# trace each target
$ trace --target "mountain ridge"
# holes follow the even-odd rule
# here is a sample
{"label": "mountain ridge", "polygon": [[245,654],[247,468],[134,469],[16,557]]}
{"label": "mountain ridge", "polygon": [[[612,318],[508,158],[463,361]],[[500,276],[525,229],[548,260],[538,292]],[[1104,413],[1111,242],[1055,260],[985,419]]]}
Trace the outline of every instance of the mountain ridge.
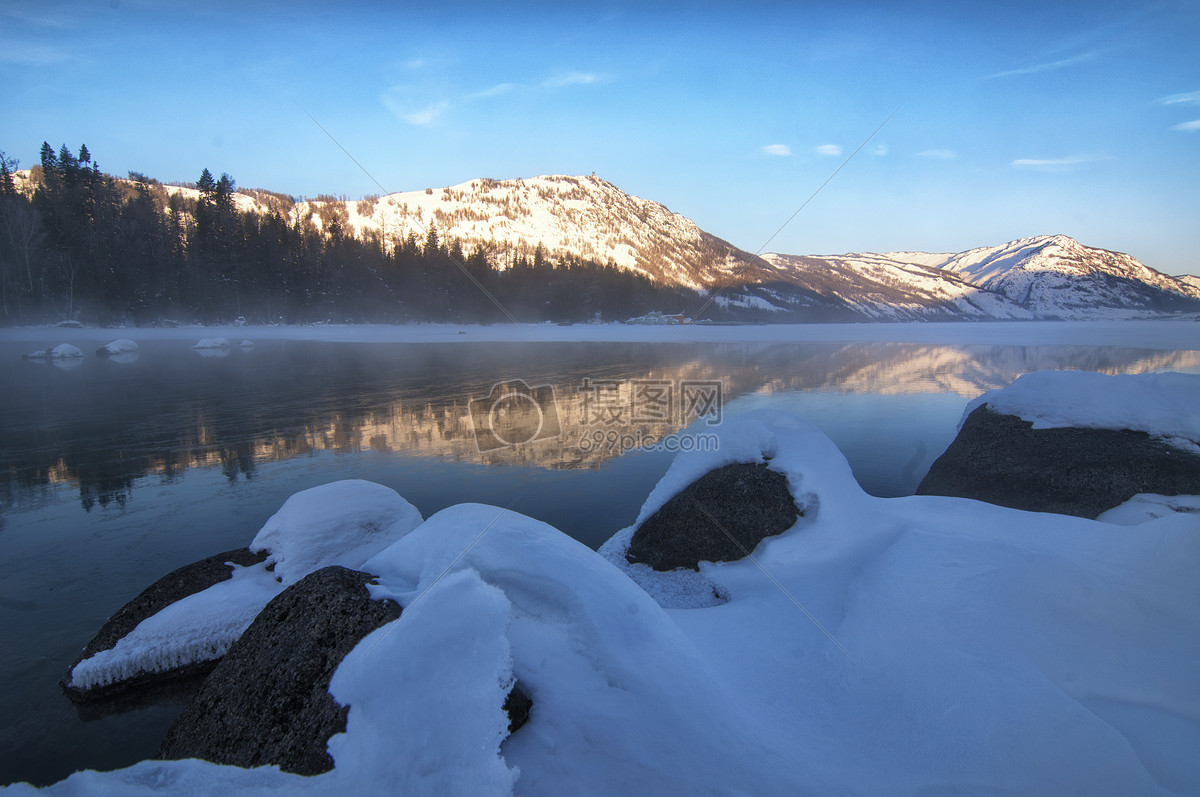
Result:
{"label": "mountain ridge", "polygon": [[[1065,234],[1040,235],[954,253],[903,251],[851,253],[837,255],[753,254],[700,228],[695,222],[657,202],[632,195],[594,174],[590,176],[551,175],[505,180],[478,178],[451,186],[370,196],[357,200],[327,196],[301,200],[257,189],[239,189],[234,198],[237,209],[262,214],[279,213],[291,222],[306,218],[324,232],[336,225],[359,236],[377,236],[385,248],[424,242],[432,229],[440,240],[456,240],[463,251],[481,250],[499,271],[522,259],[591,260],[641,274],[659,283],[699,291],[720,307],[765,320],[893,320],[1143,318],[1200,310],[1200,278],[1172,277],[1148,267],[1130,255],[1086,246]],[[192,186],[164,186],[165,192],[195,199],[199,192]]]}
{"label": "mountain ridge", "polygon": [[[1129,255],[1086,246],[1065,235],[1041,235],[955,253],[897,252],[833,255],[752,254],[700,228],[693,221],[659,203],[632,195],[595,176],[548,175],[510,180],[477,179],[442,188],[394,193],[374,200],[366,214],[361,202],[343,202],[347,224],[361,234],[370,229],[396,241],[410,234],[423,235],[431,224],[443,235],[459,239],[464,247],[481,246],[501,264],[518,256],[532,256],[539,246],[547,257],[574,256],[612,263],[667,283],[708,292],[718,304],[775,315],[801,314],[828,319],[860,317],[881,320],[969,318],[1052,318],[1143,317],[1181,311],[1200,311],[1200,286],[1153,270]],[[298,203],[298,212],[319,211],[319,202]]]}

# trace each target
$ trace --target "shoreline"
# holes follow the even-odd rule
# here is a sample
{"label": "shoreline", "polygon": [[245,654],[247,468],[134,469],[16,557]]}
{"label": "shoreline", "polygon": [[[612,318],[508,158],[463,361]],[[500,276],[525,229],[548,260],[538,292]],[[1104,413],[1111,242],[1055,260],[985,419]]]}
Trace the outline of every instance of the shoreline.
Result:
{"label": "shoreline", "polygon": [[1132,348],[1200,350],[1200,324],[1189,318],[1105,321],[1031,321],[749,325],[739,326],[677,325],[665,326],[633,325],[620,323],[560,325],[550,323],[530,324],[349,324],[233,326],[123,327],[59,327],[55,325],[0,328],[0,343],[101,341],[124,337],[146,340],[194,341],[203,337],[258,340],[285,340],[342,343],[838,343],[883,342],[944,345],[1113,346]]}

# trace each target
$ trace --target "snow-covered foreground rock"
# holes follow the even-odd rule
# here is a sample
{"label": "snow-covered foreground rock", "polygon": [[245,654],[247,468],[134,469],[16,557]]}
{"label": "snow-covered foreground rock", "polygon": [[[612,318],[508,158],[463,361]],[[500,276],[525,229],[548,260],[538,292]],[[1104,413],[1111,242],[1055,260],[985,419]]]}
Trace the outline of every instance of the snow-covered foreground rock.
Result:
{"label": "snow-covered foreground rock", "polygon": [[[539,521],[493,507],[463,504],[440,512],[361,564],[378,579],[372,595],[402,605],[402,616],[365,637],[336,669],[329,692],[349,709],[346,730],[328,741],[335,769],[312,777],[186,761],[149,761],[112,773],[81,772],[45,791],[54,794],[398,793],[435,794],[1159,794],[1200,792],[1200,581],[1200,517],[1178,513],[1130,527],[939,497],[875,498],[862,493],[838,449],[817,428],[790,414],[759,411],[725,423],[718,452],[681,454],[645,502],[639,524],[699,476],[730,462],[762,462],[785,477],[805,516],[740,561],[701,565],[699,574],[728,600],[699,608],[664,608],[614,566],[633,529],[616,534],[599,555]],[[509,737],[501,701],[516,679],[534,700],[529,722]],[[303,561],[299,548],[276,552],[277,570]],[[647,584],[675,574],[642,572]]]}
{"label": "snow-covered foreground rock", "polygon": [[289,498],[275,515],[270,518],[250,544],[249,551],[267,553],[264,561],[249,565],[230,564],[230,577],[171,603],[142,620],[112,645],[82,659],[72,667],[64,684],[73,696],[85,698],[95,690],[109,690],[124,683],[184,670],[221,658],[267,603],[289,585],[320,568],[335,564],[354,568],[422,523],[419,512],[390,488],[360,480],[344,480],[302,491]]}

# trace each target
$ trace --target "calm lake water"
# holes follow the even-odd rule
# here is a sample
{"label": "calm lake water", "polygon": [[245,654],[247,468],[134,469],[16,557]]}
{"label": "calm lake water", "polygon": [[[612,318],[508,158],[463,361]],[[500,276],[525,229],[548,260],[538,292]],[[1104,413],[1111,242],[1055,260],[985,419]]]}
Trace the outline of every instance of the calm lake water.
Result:
{"label": "calm lake water", "polygon": [[[105,619],[143,588],[177,566],[247,543],[291,493],[334,480],[363,477],[393,487],[426,516],[465,500],[496,504],[542,519],[594,548],[634,520],[642,502],[675,455],[662,443],[657,450],[623,451],[629,445],[664,438],[678,447],[700,440],[711,425],[760,406],[795,411],[818,425],[840,446],[866,491],[879,496],[910,495],[934,459],[945,450],[968,399],[1035,369],[1084,369],[1118,373],[1200,370],[1200,351],[1068,345],[1033,346],[896,343],[320,343],[277,340],[205,356],[180,339],[145,341],[136,357],[120,362],[92,357],[69,363],[26,362],[19,355],[70,338],[48,330],[44,342],[0,342],[0,712],[0,781],[54,782],[78,768],[115,768],[151,756],[185,700],[121,713],[80,715],[55,683]],[[492,389],[515,379],[538,389],[533,401]]]}

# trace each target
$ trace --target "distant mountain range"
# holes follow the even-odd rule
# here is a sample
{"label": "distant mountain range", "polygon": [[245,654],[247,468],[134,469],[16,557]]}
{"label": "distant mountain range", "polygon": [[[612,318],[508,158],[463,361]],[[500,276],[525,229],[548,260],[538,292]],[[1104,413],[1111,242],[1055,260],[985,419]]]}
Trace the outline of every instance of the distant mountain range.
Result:
{"label": "distant mountain range", "polygon": [[[1172,277],[1148,267],[1129,255],[1088,247],[1065,235],[1038,236],[958,253],[897,252],[832,255],[765,254],[759,258],[699,228],[694,222],[658,203],[628,194],[598,177],[554,175],[512,180],[477,179],[459,185],[357,200],[309,200],[296,203],[289,214],[311,215],[318,225],[335,215],[347,230],[380,234],[386,241],[399,242],[412,235],[423,241],[431,225],[442,239],[459,239],[465,252],[481,246],[500,267],[518,257],[534,257],[539,247],[547,258],[579,257],[640,272],[655,280],[707,292],[719,306],[768,320],[1112,319],[1200,312],[1200,277]],[[242,209],[268,210],[269,198],[253,191],[236,197]]]}

